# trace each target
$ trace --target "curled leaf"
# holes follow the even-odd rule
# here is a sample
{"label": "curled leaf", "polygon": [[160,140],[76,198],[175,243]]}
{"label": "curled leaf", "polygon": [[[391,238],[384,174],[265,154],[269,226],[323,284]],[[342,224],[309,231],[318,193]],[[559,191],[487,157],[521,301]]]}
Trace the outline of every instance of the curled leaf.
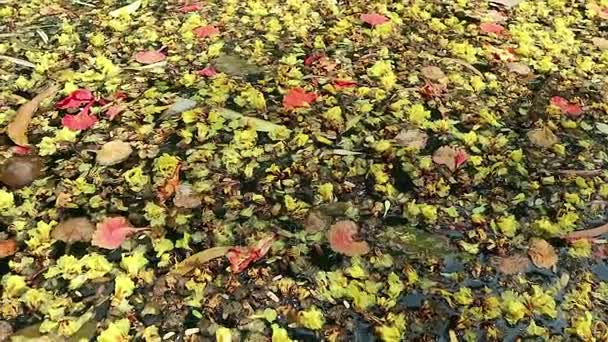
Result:
{"label": "curled leaf", "polygon": [[448,167],[452,172],[454,171],[468,160],[469,156],[464,149],[450,146],[442,146],[435,151],[432,158],[434,162],[440,165],[444,165]]}
{"label": "curled leaf", "polygon": [[15,240],[16,239],[8,239],[4,240],[0,240],[0,259],[3,258],[14,255],[16,253],[17,249],[17,244]]}
{"label": "curled leaf", "polygon": [[119,248],[121,244],[125,241],[127,237],[142,229],[132,227],[132,226],[127,219],[121,216],[105,218],[102,222],[98,223],[95,231],[92,237],[92,245],[95,246],[107,249],[114,249]]}
{"label": "curled leaf", "polygon": [[95,226],[87,217],[77,217],[75,218],[71,218],[61,222],[53,229],[51,235],[54,239],[68,243],[71,243],[81,241],[87,242],[91,240],[95,230]]}
{"label": "curled leaf", "polygon": [[132,148],[130,144],[120,140],[115,140],[104,144],[101,148],[97,153],[96,158],[97,163],[101,165],[108,166],[115,165],[120,163],[127,159],[132,152]]}
{"label": "curled leaf", "polygon": [[557,264],[558,260],[558,256],[553,246],[543,239],[537,238],[532,238],[529,245],[528,254],[533,263],[538,267],[548,269],[552,268]]}
{"label": "curled leaf", "polygon": [[528,137],[533,144],[546,148],[549,148],[560,141],[558,138],[549,128],[545,126],[545,127],[532,130],[527,133]]}
{"label": "curled leaf", "polygon": [[355,241],[354,237],[358,231],[358,227],[356,223],[348,220],[340,221],[331,226],[327,236],[330,243],[330,246],[333,251],[350,256],[360,256],[368,253],[370,249],[368,243],[364,241]]}
{"label": "curled leaf", "polygon": [[15,117],[13,119],[9,124],[7,128],[7,133],[9,137],[16,145],[23,146],[28,146],[28,141],[27,132],[29,124],[33,116],[43,101],[54,96],[58,92],[59,88],[57,85],[52,85],[43,91],[28,102],[20,106],[16,113]]}
{"label": "curled leaf", "polygon": [[138,62],[147,65],[157,63],[165,60],[167,56],[163,53],[159,51],[142,51],[137,53],[136,53],[133,58]]}

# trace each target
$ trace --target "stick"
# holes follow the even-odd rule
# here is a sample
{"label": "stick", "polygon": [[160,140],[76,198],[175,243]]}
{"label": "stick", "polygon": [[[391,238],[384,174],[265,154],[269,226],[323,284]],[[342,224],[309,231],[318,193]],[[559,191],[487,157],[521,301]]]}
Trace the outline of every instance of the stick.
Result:
{"label": "stick", "polygon": [[584,230],[576,231],[565,236],[566,239],[572,239],[591,238],[608,233],[608,224],[604,224],[595,228]]}

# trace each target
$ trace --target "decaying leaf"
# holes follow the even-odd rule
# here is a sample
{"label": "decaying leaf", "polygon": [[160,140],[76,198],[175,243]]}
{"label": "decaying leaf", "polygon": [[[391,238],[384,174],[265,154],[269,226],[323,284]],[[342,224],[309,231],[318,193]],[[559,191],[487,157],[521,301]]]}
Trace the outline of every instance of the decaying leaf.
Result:
{"label": "decaying leaf", "polygon": [[27,132],[29,124],[33,116],[43,101],[53,97],[59,90],[59,85],[51,85],[28,102],[22,105],[17,111],[16,115],[7,127],[7,133],[10,139],[16,144],[20,146],[28,146],[28,141]]}
{"label": "decaying leaf", "polygon": [[402,131],[394,137],[395,144],[400,146],[419,149],[423,149],[426,145],[428,139],[428,135],[423,131],[416,129],[406,130]]}
{"label": "decaying leaf", "polygon": [[71,218],[61,222],[54,228],[51,234],[52,238],[61,241],[68,243],[72,243],[80,241],[87,242],[91,240],[94,232],[95,232],[95,226],[87,217],[78,217],[74,218]]}
{"label": "decaying leaf", "polygon": [[110,217],[97,224],[96,229],[92,237],[92,245],[107,249],[114,249],[119,248],[124,241],[131,235],[136,232],[142,230],[142,228],[135,228],[129,223],[127,219],[121,216]]}
{"label": "decaying leaf", "polygon": [[469,156],[464,149],[459,148],[451,146],[442,146],[435,151],[432,158],[436,164],[443,165],[447,166],[449,170],[454,171],[468,160]]}
{"label": "decaying leaf", "polygon": [[14,255],[16,253],[17,249],[17,244],[15,239],[7,239],[5,240],[0,240],[0,259],[3,258]]}
{"label": "decaying leaf", "polygon": [[523,273],[530,267],[530,261],[525,255],[517,254],[516,255],[505,257],[496,257],[492,259],[492,262],[499,272],[508,275]]}
{"label": "decaying leaf", "polygon": [[526,134],[532,143],[541,147],[548,148],[552,147],[555,144],[559,142],[558,137],[546,126],[542,128],[533,129]]}
{"label": "decaying leaf", "polygon": [[426,66],[421,69],[421,71],[422,75],[426,78],[433,81],[437,81],[445,79],[446,77],[445,73],[438,67],[434,66]]}
{"label": "decaying leaf", "polygon": [[196,193],[190,184],[184,184],[179,184],[176,189],[175,195],[173,199],[174,204],[178,207],[185,208],[196,208],[202,204],[202,199],[200,195]]}
{"label": "decaying leaf", "polygon": [[529,243],[528,255],[532,261],[537,267],[551,269],[557,264],[558,260],[558,256],[553,246],[543,239],[537,238],[532,238]]}
{"label": "decaying leaf", "polygon": [[280,129],[290,131],[287,127],[269,122],[269,121],[244,115],[239,113],[235,111],[224,108],[220,108],[219,113],[224,118],[232,120],[240,120],[243,124],[248,126],[260,132],[270,132],[275,131]]}
{"label": "decaying leaf", "polygon": [[214,259],[219,258],[225,256],[230,249],[234,247],[230,246],[224,246],[222,247],[213,247],[194,254],[175,265],[174,271],[181,275],[185,275],[194,269],[198,267],[202,267],[206,263]]}
{"label": "decaying leaf", "polygon": [[357,234],[358,228],[357,223],[347,220],[337,222],[331,226],[327,236],[330,243],[330,246],[333,251],[349,256],[358,256],[366,254],[370,251],[368,243],[364,241],[355,241],[353,237]]}
{"label": "decaying leaf", "polygon": [[118,164],[122,162],[128,158],[133,151],[131,146],[129,143],[119,140],[116,140],[105,143],[97,153],[96,158],[97,163],[104,166],[109,166]]}
{"label": "decaying leaf", "polygon": [[231,265],[231,271],[234,273],[240,273],[251,264],[259,260],[267,254],[276,236],[272,235],[258,241],[254,246],[243,247],[241,246],[231,248],[226,255]]}

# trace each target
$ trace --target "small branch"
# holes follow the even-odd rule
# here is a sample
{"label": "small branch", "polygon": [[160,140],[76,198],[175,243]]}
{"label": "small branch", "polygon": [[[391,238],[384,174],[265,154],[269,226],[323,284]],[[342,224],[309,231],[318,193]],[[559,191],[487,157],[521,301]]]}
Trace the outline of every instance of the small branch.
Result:
{"label": "small branch", "polygon": [[592,238],[608,233],[608,224],[604,224],[595,228],[584,230],[576,231],[567,235],[566,236],[565,238],[569,240],[571,239]]}
{"label": "small branch", "polygon": [[558,170],[557,172],[562,175],[573,176],[589,177],[593,177],[601,175],[604,171],[605,170],[600,169],[596,169],[594,170]]}

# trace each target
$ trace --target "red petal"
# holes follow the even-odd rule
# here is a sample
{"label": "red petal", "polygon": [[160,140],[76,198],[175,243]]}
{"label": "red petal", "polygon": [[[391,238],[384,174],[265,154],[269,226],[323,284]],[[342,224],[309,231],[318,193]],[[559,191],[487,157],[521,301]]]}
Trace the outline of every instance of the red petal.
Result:
{"label": "red petal", "polygon": [[139,52],[134,55],[134,59],[138,62],[144,64],[152,64],[160,62],[166,59],[166,55],[164,53],[157,51],[143,51]]}
{"label": "red petal", "polygon": [[108,249],[117,249],[125,241],[128,236],[139,230],[139,229],[131,226],[127,219],[121,216],[108,218],[97,224],[97,228],[93,235],[91,243],[95,246]]}
{"label": "red petal", "polygon": [[338,89],[347,88],[358,86],[356,81],[342,80],[336,80],[331,83]]}
{"label": "red petal", "polygon": [[187,13],[195,11],[198,11],[202,9],[202,6],[198,4],[192,4],[190,5],[186,5],[180,8],[179,11],[183,13]]}
{"label": "red petal", "polygon": [[304,89],[300,88],[293,88],[285,95],[283,101],[283,105],[285,109],[292,109],[300,107],[307,107],[316,100],[317,96],[315,93],[307,93]]}
{"label": "red petal", "polygon": [[354,236],[357,232],[358,229],[356,223],[346,220],[344,221],[340,221],[331,226],[328,235],[328,241],[329,239],[331,249],[336,252],[350,256],[356,256],[363,255],[369,252],[369,245],[363,241],[354,241]]}
{"label": "red petal", "polygon": [[72,130],[85,130],[92,127],[96,124],[98,120],[96,116],[89,114],[89,109],[93,102],[90,102],[78,115],[65,115],[62,119],[62,125]]}
{"label": "red petal", "polygon": [[196,36],[200,38],[204,38],[212,36],[219,34],[219,30],[215,27],[212,25],[205,25],[207,26],[202,26],[195,29],[193,31]]}
{"label": "red petal", "polygon": [[210,67],[207,67],[198,71],[197,70],[197,74],[202,76],[211,77],[217,75],[218,73],[213,67],[209,66]]}
{"label": "red petal", "polygon": [[504,27],[498,24],[494,23],[481,23],[479,27],[482,32],[487,33],[502,34],[505,29]]}
{"label": "red petal", "polygon": [[364,22],[372,26],[374,26],[382,24],[389,21],[389,20],[386,16],[376,13],[367,13],[369,14],[364,14],[360,16],[360,19]]}

